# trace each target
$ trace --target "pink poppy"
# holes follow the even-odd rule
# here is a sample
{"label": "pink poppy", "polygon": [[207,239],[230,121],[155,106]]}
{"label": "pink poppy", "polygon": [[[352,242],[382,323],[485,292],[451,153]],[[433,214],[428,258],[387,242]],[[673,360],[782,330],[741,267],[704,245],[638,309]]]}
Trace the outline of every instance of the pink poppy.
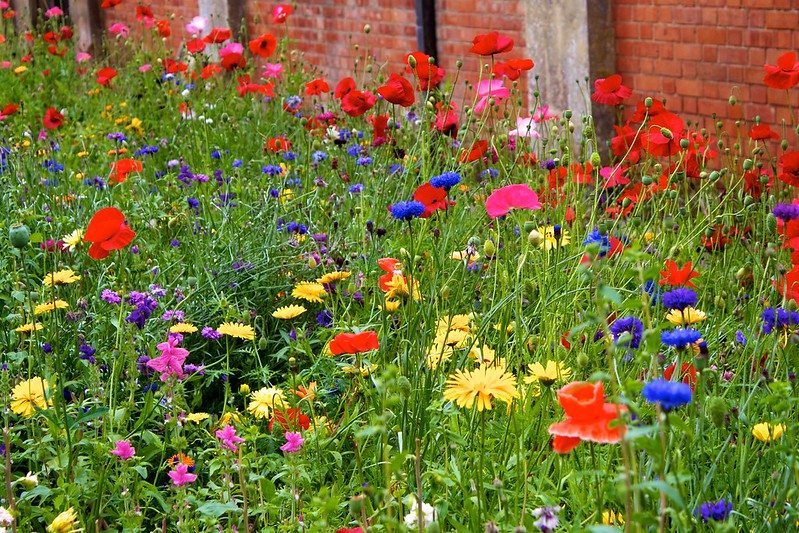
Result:
{"label": "pink poppy", "polygon": [[512,208],[537,210],[541,208],[538,196],[527,184],[513,184],[496,190],[487,198],[485,206],[489,216],[492,219],[506,215]]}
{"label": "pink poppy", "polygon": [[510,96],[510,90],[506,87],[504,85],[502,80],[484,80],[479,83],[477,90],[478,94],[478,101],[473,110],[477,113],[482,113],[492,97],[495,101],[495,105],[499,105],[503,101]]}

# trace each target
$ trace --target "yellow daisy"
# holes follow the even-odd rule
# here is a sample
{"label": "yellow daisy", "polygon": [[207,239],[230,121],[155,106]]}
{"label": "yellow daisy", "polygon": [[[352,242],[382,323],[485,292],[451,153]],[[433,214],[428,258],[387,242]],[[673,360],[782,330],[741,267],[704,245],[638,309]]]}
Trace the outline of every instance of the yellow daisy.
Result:
{"label": "yellow daisy", "polygon": [[69,234],[62,237],[62,239],[67,248],[70,252],[74,251],[77,246],[82,242],[83,235],[83,231],[80,229],[76,229]]}
{"label": "yellow daisy", "polygon": [[400,303],[400,299],[386,299],[383,306],[378,305],[379,308],[390,314],[396,311],[399,307]]}
{"label": "yellow daisy", "polygon": [[239,423],[241,422],[239,413],[235,411],[231,411],[229,412],[225,412],[220,418],[218,424],[219,427],[223,427],[232,423],[233,422]]}
{"label": "yellow daisy", "polygon": [[559,230],[555,231],[556,226],[542,226],[538,228],[538,232],[544,237],[538,247],[547,250],[549,250],[561,247],[570,244],[570,233],[568,229],[565,229],[558,226]]}
{"label": "yellow daisy", "polygon": [[211,416],[207,413],[201,412],[197,413],[192,413],[186,416],[187,420],[195,423],[199,423],[204,420],[208,419]]}
{"label": "yellow daisy", "polygon": [[571,376],[571,369],[565,366],[563,362],[557,362],[549,360],[546,364],[546,368],[539,362],[528,365],[529,374],[525,379],[525,383],[529,384],[535,382],[539,382],[548,387],[558,380],[568,380]]}
{"label": "yellow daisy", "polygon": [[66,511],[60,513],[46,529],[48,533],[70,533],[79,531],[83,531],[80,529],[74,529],[78,516],[74,509],[71,507]]}
{"label": "yellow daisy", "polygon": [[48,388],[48,382],[39,377],[35,377],[17,384],[12,390],[12,400],[10,405],[13,412],[24,417],[31,417],[35,412],[35,408],[47,409],[48,402],[45,396],[45,392]]}
{"label": "yellow daisy", "polygon": [[292,292],[292,297],[314,303],[322,303],[322,299],[326,294],[325,288],[321,283],[305,282],[301,282],[295,286]]}
{"label": "yellow daisy", "polygon": [[271,314],[274,318],[283,319],[291,319],[296,317],[302,314],[308,310],[305,307],[300,305],[290,305],[288,306],[280,307],[275,311]]}
{"label": "yellow daisy", "polygon": [[470,350],[468,354],[469,357],[476,360],[481,364],[490,363],[495,360],[495,351],[486,345],[479,347],[475,345]]}
{"label": "yellow daisy", "polygon": [[27,323],[18,327],[14,330],[19,333],[30,333],[35,330],[36,331],[42,330],[43,328],[42,324],[38,323]]}
{"label": "yellow daisy", "polygon": [[65,301],[61,300],[56,300],[36,305],[34,309],[34,315],[38,315],[44,313],[53,311],[55,309],[61,309],[68,308],[69,304]]}
{"label": "yellow daisy", "polygon": [[785,427],[781,424],[777,424],[775,425],[764,422],[757,424],[753,427],[752,432],[753,436],[762,442],[768,442],[779,439],[783,434]]}
{"label": "yellow daisy", "polygon": [[54,285],[69,284],[73,283],[81,279],[81,277],[76,275],[74,271],[70,269],[65,269],[60,271],[47,274],[43,280],[44,285],[51,287]]}
{"label": "yellow daisy", "polygon": [[434,343],[428,351],[427,354],[427,364],[429,369],[434,370],[442,363],[450,359],[454,351],[453,347],[451,346]]}
{"label": "yellow daisy", "polygon": [[470,331],[470,323],[469,315],[463,314],[458,314],[448,318],[439,319],[437,323],[437,332],[452,330],[458,330],[468,332]]}
{"label": "yellow daisy", "polygon": [[253,340],[255,337],[255,332],[252,326],[239,323],[225,322],[217,328],[217,332],[224,335],[247,340]]}
{"label": "yellow daisy", "polygon": [[476,403],[478,411],[492,410],[491,398],[495,398],[506,403],[511,403],[513,399],[520,397],[513,374],[506,373],[504,367],[481,366],[473,371],[466,371],[458,370],[447,379],[447,387],[444,392],[444,400],[453,401],[461,408],[472,408]]}
{"label": "yellow daisy", "polygon": [[317,282],[323,284],[330,284],[347,279],[351,276],[351,272],[345,271],[333,271],[335,272],[326,273],[321,277],[317,279]]}
{"label": "yellow daisy", "polygon": [[700,322],[707,319],[707,315],[702,311],[692,307],[688,307],[682,310],[676,309],[671,309],[665,318],[671,323],[678,326],[684,326]]}
{"label": "yellow daisy", "polygon": [[198,328],[190,323],[180,322],[171,326],[168,330],[172,333],[192,333],[196,332]]}
{"label": "yellow daisy", "polygon": [[251,400],[248,407],[248,411],[253,414],[256,418],[268,418],[272,411],[277,407],[283,407],[285,404],[285,398],[283,393],[280,389],[264,387],[254,392],[250,396]]}

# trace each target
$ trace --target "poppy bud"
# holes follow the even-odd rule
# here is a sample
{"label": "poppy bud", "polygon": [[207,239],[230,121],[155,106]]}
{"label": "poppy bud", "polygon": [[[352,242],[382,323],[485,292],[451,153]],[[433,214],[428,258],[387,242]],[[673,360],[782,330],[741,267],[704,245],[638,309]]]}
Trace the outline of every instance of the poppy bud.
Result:
{"label": "poppy bud", "polygon": [[653,99],[650,97],[646,97],[648,98],[645,98],[644,102],[646,109],[650,109],[653,104]]}
{"label": "poppy bud", "polygon": [[710,173],[709,178],[710,181],[713,182],[717,181],[719,179],[720,175],[718,171],[714,171]]}
{"label": "poppy bud", "polygon": [[627,208],[632,204],[632,200],[628,197],[625,197],[622,202],[622,207],[626,209]]}
{"label": "poppy bud", "polygon": [[489,98],[488,102],[490,106],[494,106],[496,102],[495,98],[491,97],[493,98]]}
{"label": "poppy bud", "polygon": [[652,184],[653,182],[653,178],[650,176],[643,176],[642,179],[642,184],[646,186],[648,186]]}
{"label": "poppy bud", "polygon": [[674,139],[673,138],[673,133],[668,128],[662,127],[660,129],[660,133],[666,138],[670,140]]}
{"label": "poppy bud", "polygon": [[440,295],[442,299],[447,300],[450,292],[449,286],[448,285],[444,285],[440,291]]}
{"label": "poppy bud", "polygon": [[456,61],[456,68],[458,69],[462,68],[463,64],[462,59],[461,61],[460,59]]}
{"label": "poppy bud", "polygon": [[772,214],[774,213],[769,213],[766,220],[767,228],[770,232],[772,232],[776,231],[778,226],[776,217]]}
{"label": "poppy bud", "polygon": [[750,195],[746,195],[744,198],[744,204],[745,206],[749,206],[754,203],[754,198]]}
{"label": "poppy bud", "polygon": [[400,376],[397,380],[397,384],[401,395],[406,399],[410,397],[412,390],[412,386],[409,380],[406,376]]}
{"label": "poppy bud", "polygon": [[604,223],[600,223],[597,228],[600,234],[600,235],[604,236],[607,235],[608,231],[607,225]]}
{"label": "poppy bud", "polygon": [[490,240],[486,240],[483,246],[485,255],[488,257],[492,257],[495,255],[496,251],[496,247],[494,243]]}
{"label": "poppy bud", "polygon": [[599,167],[601,164],[601,157],[599,153],[597,152],[592,152],[591,156],[590,157],[590,161],[591,165],[595,167]]}
{"label": "poppy bud", "polygon": [[682,149],[686,149],[689,147],[690,143],[688,139],[681,139],[680,141],[680,145]]}
{"label": "poppy bud", "polygon": [[366,24],[363,29],[364,33],[368,35],[371,31],[371,26],[368,24]]}
{"label": "poppy bud", "polygon": [[24,248],[30,242],[30,233],[28,228],[24,225],[20,223],[13,223],[9,230],[9,239],[12,246],[18,249]]}
{"label": "poppy bud", "polygon": [[267,341],[265,336],[261,336],[259,339],[258,344],[258,350],[260,351],[264,351],[267,349],[268,345]]}
{"label": "poppy bud", "polygon": [[589,126],[585,126],[583,130],[583,134],[584,138],[592,138],[594,134],[594,131],[592,126],[588,125]]}
{"label": "poppy bud", "polygon": [[311,269],[316,268],[318,265],[318,263],[313,255],[310,255],[308,259],[308,264]]}
{"label": "poppy bud", "polygon": [[572,118],[573,114],[571,110],[565,110],[563,114],[564,117],[568,120]]}
{"label": "poppy bud", "polygon": [[417,63],[415,58],[413,55],[409,55],[407,59],[407,62],[409,66],[413,69],[415,69],[417,65]]}
{"label": "poppy bud", "polygon": [[431,66],[432,65],[435,63],[435,58],[433,56],[429,56],[428,58],[428,62]]}
{"label": "poppy bud", "polygon": [[781,147],[783,151],[784,151],[788,149],[788,141],[785,139],[784,138],[781,142]]}
{"label": "poppy bud", "polygon": [[535,229],[530,231],[528,235],[528,241],[531,246],[538,247],[544,242],[544,238],[542,234]]}
{"label": "poppy bud", "polygon": [[716,427],[720,427],[724,425],[726,417],[727,407],[726,401],[722,398],[718,397],[713,397],[708,403],[707,414]]}

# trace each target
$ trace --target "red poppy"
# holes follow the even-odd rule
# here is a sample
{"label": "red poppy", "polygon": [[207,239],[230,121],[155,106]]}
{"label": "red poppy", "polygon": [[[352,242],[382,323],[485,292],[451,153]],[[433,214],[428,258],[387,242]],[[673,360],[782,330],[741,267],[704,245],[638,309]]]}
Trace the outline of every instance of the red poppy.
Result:
{"label": "red poppy", "polygon": [[796,52],[786,52],[778,58],[777,66],[765,65],[766,74],[763,81],[769,87],[779,89],[787,90],[799,83],[799,62],[796,61]]}
{"label": "red poppy", "polygon": [[377,96],[367,92],[363,92],[356,89],[353,89],[346,94],[341,100],[341,107],[344,112],[353,117],[360,116],[364,114],[376,104]]}
{"label": "red poppy", "polygon": [[657,126],[666,128],[672,132],[675,136],[681,133],[685,128],[683,120],[677,115],[667,110],[662,101],[653,98],[651,106],[647,109],[645,100],[639,101],[632,119],[633,122],[643,123],[648,118],[648,127]]}
{"label": "red poppy", "polygon": [[644,135],[642,139],[642,148],[655,157],[669,157],[675,155],[681,151],[681,147],[679,142],[679,138],[674,132],[658,126],[653,126],[649,131],[649,133]]}
{"label": "red poppy", "polygon": [[118,75],[118,72],[112,68],[108,67],[104,67],[98,71],[96,80],[98,84],[108,87],[110,87],[110,83],[112,79]]}
{"label": "red poppy", "polygon": [[263,150],[275,153],[288,150],[291,148],[291,143],[286,139],[282,136],[278,136],[267,140]]}
{"label": "red poppy", "polygon": [[[691,363],[682,363],[679,379],[684,383],[689,384],[693,390],[696,382],[697,369]],[[676,369],[676,363],[673,363],[663,371],[663,378],[670,381]]]}
{"label": "red poppy", "polygon": [[163,19],[156,22],[156,27],[158,32],[161,37],[166,38],[170,37],[172,33],[169,21],[165,19]]}
{"label": "red poppy", "polygon": [[272,97],[274,96],[273,85],[271,81],[263,85],[250,82],[250,77],[248,74],[238,78],[239,84],[236,89],[240,97],[242,97],[248,93],[257,93]]}
{"label": "red poppy", "polygon": [[2,120],[13,114],[17,112],[19,108],[19,105],[13,104],[7,104],[0,112],[0,120]]}
{"label": "red poppy", "polygon": [[386,130],[390,116],[387,113],[382,115],[373,115],[368,118],[373,127],[373,145],[376,146],[385,142],[387,135]]}
{"label": "red poppy", "polygon": [[[750,171],[745,172],[744,176],[744,192],[756,199],[760,198],[766,188],[771,189],[773,186],[773,177],[768,169],[762,169],[764,170]],[[761,177],[764,177],[765,183],[761,182]]]}
{"label": "red poppy", "polygon": [[534,66],[534,62],[530,59],[522,59],[520,60],[510,60],[506,62],[499,62],[494,65],[493,72],[496,78],[504,76],[513,81],[519,79],[522,71],[530,71]]}
{"label": "red poppy", "polygon": [[288,408],[285,412],[279,409],[275,409],[273,418],[269,421],[268,428],[270,432],[273,430],[274,422],[278,423],[284,431],[289,431],[298,429],[308,430],[310,427],[310,420],[308,416],[302,413],[299,409],[293,408]]}
{"label": "red poppy", "polygon": [[692,262],[687,262],[682,268],[678,268],[677,262],[667,258],[665,264],[666,270],[660,272],[662,278],[659,282],[660,285],[666,285],[697,288],[691,280],[700,274],[692,269]]}
{"label": "red poppy", "polygon": [[330,343],[329,348],[334,355],[351,354],[361,353],[379,349],[379,340],[376,332],[369,330],[357,334],[347,333],[343,333],[336,335]]}
{"label": "red poppy", "polygon": [[107,257],[110,251],[121,249],[131,243],[136,234],[125,223],[125,217],[116,207],[107,207],[96,212],[89,223],[84,236],[84,241],[93,243],[88,252],[90,257],[97,260]]}
{"label": "red poppy", "polygon": [[488,148],[488,141],[484,140],[479,140],[474,143],[468,151],[465,151],[460,155],[459,160],[460,163],[470,163],[482,158],[486,152]]}
{"label": "red poppy", "polygon": [[177,61],[173,59],[168,58],[162,60],[162,64],[166,72],[171,74],[175,74],[179,72],[186,72],[188,69],[188,65],[182,62]]}
{"label": "red poppy", "polygon": [[272,14],[273,18],[273,24],[279,24],[284,23],[289,15],[293,12],[293,7],[289,5],[279,4],[273,8]]}
{"label": "red poppy", "polygon": [[400,260],[392,258],[382,258],[378,260],[378,265],[386,274],[379,277],[379,287],[385,292],[391,290],[390,282],[393,280],[394,276],[400,276],[403,280],[405,279],[402,272]]}
{"label": "red poppy", "polygon": [[117,183],[121,183],[125,181],[130,173],[135,172],[142,172],[143,168],[142,162],[137,160],[127,158],[125,159],[120,159],[110,165],[112,172],[108,179],[109,183],[115,182]]}
{"label": "red poppy", "polygon": [[243,55],[237,52],[229,52],[221,58],[220,64],[225,70],[230,71],[237,69],[243,69],[246,65],[246,60]]}
{"label": "red poppy", "polygon": [[752,229],[746,228],[740,231],[737,227],[731,226],[725,233],[723,225],[715,225],[710,227],[713,231],[713,233],[709,235],[703,235],[701,241],[704,248],[709,251],[716,251],[723,250],[727,245],[731,243],[733,238],[740,235],[749,233]]}
{"label": "red poppy", "polygon": [[447,198],[447,193],[446,189],[434,187],[431,183],[427,182],[416,189],[413,195],[413,199],[424,204],[426,208],[420,218],[428,218],[437,210],[447,210],[450,204]]}
{"label": "red poppy", "polygon": [[313,80],[305,84],[305,94],[311,96],[320,95],[324,93],[328,93],[330,90],[329,86],[323,77],[318,79]]}
{"label": "red poppy", "polygon": [[186,42],[186,47],[187,51],[191,54],[195,54],[200,53],[205,50],[206,44],[202,39],[194,39]]}
{"label": "red poppy", "polygon": [[146,6],[138,5],[136,8],[136,20],[140,22],[143,21],[150,22],[154,19],[154,15],[150,7]]}
{"label": "red poppy", "polygon": [[207,65],[201,69],[201,75],[202,79],[206,80],[212,77],[223,70],[221,67],[215,63],[211,64]]}
{"label": "red poppy", "polygon": [[120,4],[123,0],[104,0],[100,6],[101,8],[105,9],[113,7]]}
{"label": "red poppy", "polygon": [[514,40],[506,36],[499,35],[498,32],[492,32],[488,34],[476,36],[473,40],[473,44],[468,53],[474,53],[483,56],[488,56],[513,50]]}
{"label": "red poppy", "polygon": [[64,116],[58,111],[55,108],[51,107],[45,113],[43,120],[44,127],[48,129],[55,129],[59,127],[63,124],[64,120]]}
{"label": "red poppy", "polygon": [[42,39],[46,42],[50,44],[57,44],[61,38],[61,34],[51,31],[44,33]]}
{"label": "red poppy", "polygon": [[593,101],[601,104],[614,106],[621,104],[624,100],[632,95],[632,90],[628,87],[622,85],[622,77],[616,73],[606,78],[595,80],[595,91],[591,97]]}
{"label": "red poppy", "polygon": [[346,77],[340,81],[337,85],[333,96],[337,99],[341,99],[349,93],[350,91],[355,90],[356,86],[355,82],[351,77]]}
{"label": "red poppy", "polygon": [[222,43],[227,40],[231,38],[232,34],[231,30],[226,28],[213,28],[207,36],[203,39],[206,43],[211,44],[217,44]]}
{"label": "red poppy", "polygon": [[553,449],[558,453],[568,453],[582,441],[587,441],[599,443],[616,443],[620,441],[623,435],[624,427],[622,423],[616,423],[611,427],[611,423],[619,421],[619,413],[626,411],[626,407],[618,404],[604,403],[604,387],[602,381],[593,384],[586,382],[572,382],[557,391],[558,400],[566,413],[566,420],[550,425],[548,430],[550,434],[554,436]]}
{"label": "red poppy", "polygon": [[770,128],[767,124],[759,124],[751,127],[748,134],[751,139],[756,140],[765,140],[769,139],[776,140],[780,140],[780,135],[772,130]]}
{"label": "red poppy", "polygon": [[783,153],[777,166],[782,170],[777,176],[777,178],[787,184],[795,187],[799,187],[799,151],[791,151]]}
{"label": "red poppy", "polygon": [[[51,55],[63,57],[64,56],[66,52],[66,48],[58,49],[56,45],[52,45],[47,48],[48,53],[52,54]],[[46,75],[48,74],[48,71],[44,71],[43,74]]]}
{"label": "red poppy", "polygon": [[778,283],[774,282],[781,295],[787,300],[792,300],[797,303],[799,303],[799,265],[794,265],[792,269],[786,273],[782,281]]}
{"label": "red poppy", "polygon": [[409,107],[415,102],[415,96],[413,86],[405,78],[398,74],[392,72],[385,86],[377,88],[377,93],[390,103],[404,107]]}
{"label": "red poppy", "polygon": [[[414,52],[407,55],[404,60],[408,67],[407,71],[415,74],[419,82],[418,89],[424,91],[432,89],[442,81],[446,72],[434,64],[430,62],[430,56],[421,52]],[[414,67],[411,67],[411,63],[414,63]],[[409,60],[412,56],[413,60]]]}
{"label": "red poppy", "polygon": [[62,40],[71,40],[74,34],[73,35],[73,30],[68,26],[63,26],[60,30],[60,35]]}
{"label": "red poppy", "polygon": [[249,50],[255,55],[265,58],[269,57],[275,52],[277,44],[276,38],[270,34],[264,34],[257,38],[249,41]]}
{"label": "red poppy", "polygon": [[456,113],[454,104],[450,104],[448,109],[444,109],[444,104],[439,101],[436,105],[437,111],[436,118],[433,126],[440,132],[454,138],[457,136],[458,122],[458,117]]}

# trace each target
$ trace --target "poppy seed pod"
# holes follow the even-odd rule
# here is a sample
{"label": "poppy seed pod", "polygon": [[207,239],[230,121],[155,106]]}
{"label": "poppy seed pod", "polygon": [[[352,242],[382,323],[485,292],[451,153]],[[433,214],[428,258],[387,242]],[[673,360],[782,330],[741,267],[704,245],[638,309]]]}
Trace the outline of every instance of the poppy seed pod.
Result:
{"label": "poppy seed pod", "polygon": [[26,226],[20,223],[13,223],[9,230],[9,239],[12,246],[18,249],[24,248],[30,242],[30,231]]}
{"label": "poppy seed pod", "polygon": [[644,104],[647,109],[651,108],[651,107],[653,104],[653,100],[651,97],[647,97],[644,101]]}

